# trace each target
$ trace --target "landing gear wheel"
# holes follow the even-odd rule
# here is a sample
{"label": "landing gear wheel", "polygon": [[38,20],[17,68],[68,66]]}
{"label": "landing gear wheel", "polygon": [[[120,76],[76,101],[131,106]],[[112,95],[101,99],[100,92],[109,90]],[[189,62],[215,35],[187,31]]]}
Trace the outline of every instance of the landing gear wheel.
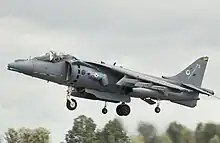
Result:
{"label": "landing gear wheel", "polygon": [[66,105],[67,109],[71,110],[71,111],[76,109],[77,105],[77,103],[75,99],[68,99],[66,103]]}
{"label": "landing gear wheel", "polygon": [[129,106],[125,104],[124,105],[123,104],[121,108],[124,116],[128,116],[130,114],[130,110],[131,111]]}
{"label": "landing gear wheel", "polygon": [[103,108],[102,111],[103,114],[107,114],[108,110],[105,108]]}
{"label": "landing gear wheel", "polygon": [[129,115],[131,110],[130,111],[130,107],[126,104],[121,104],[117,106],[116,111],[119,116],[128,116]]}
{"label": "landing gear wheel", "polygon": [[105,102],[105,105],[103,109],[102,108],[102,113],[105,114],[107,114],[108,110],[107,109],[107,102]]}
{"label": "landing gear wheel", "polygon": [[121,109],[121,106],[123,105],[118,105],[116,109],[116,113],[120,116],[123,116]]}
{"label": "landing gear wheel", "polygon": [[158,107],[156,107],[155,110],[156,113],[160,113],[161,109]]}

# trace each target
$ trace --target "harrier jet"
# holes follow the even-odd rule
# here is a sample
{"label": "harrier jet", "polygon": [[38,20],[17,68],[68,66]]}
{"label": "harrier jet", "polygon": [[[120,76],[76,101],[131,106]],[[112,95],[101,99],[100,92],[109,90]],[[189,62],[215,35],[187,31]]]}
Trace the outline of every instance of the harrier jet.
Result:
{"label": "harrier jet", "polygon": [[14,71],[20,73],[44,80],[66,86],[68,87],[66,100],[67,98],[66,107],[71,111],[76,109],[77,105],[77,101],[74,99],[75,97],[93,100],[100,100],[105,102],[105,106],[102,110],[103,115],[108,112],[106,104],[108,102],[119,104],[116,109],[116,113],[120,116],[127,116],[130,114],[131,110],[128,104],[131,100],[132,97],[140,99],[150,105],[156,104],[155,112],[158,113],[161,111],[160,106],[160,101],[165,100],[188,107],[192,108],[196,106],[199,99],[200,101],[199,94],[204,94],[208,96],[214,95],[214,91],[201,87],[207,64],[209,57],[200,57],[190,65],[176,75],[168,77],[163,76],[161,77],[157,77],[130,70],[120,66],[117,66],[116,63],[112,64],[108,64],[104,62],[94,62],[81,60],[70,54],[63,54],[50,51],[44,55],[27,59],[20,59],[16,60],[12,63],[8,64],[8,70]]}

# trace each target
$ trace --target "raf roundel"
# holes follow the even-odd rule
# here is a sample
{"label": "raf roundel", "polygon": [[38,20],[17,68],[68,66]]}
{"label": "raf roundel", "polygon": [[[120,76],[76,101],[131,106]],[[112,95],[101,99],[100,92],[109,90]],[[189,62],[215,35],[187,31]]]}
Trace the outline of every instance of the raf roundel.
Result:
{"label": "raf roundel", "polygon": [[94,76],[97,80],[102,80],[102,75],[98,73],[95,73]]}
{"label": "raf roundel", "polygon": [[190,75],[190,70],[186,70],[186,75]]}
{"label": "raf roundel", "polygon": [[95,77],[98,78],[98,73],[95,73]]}

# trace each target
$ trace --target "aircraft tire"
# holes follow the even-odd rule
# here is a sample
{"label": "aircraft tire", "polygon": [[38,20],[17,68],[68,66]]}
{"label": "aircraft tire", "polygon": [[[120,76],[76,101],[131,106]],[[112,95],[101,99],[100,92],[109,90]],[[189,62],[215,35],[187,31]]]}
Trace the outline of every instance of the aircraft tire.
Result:
{"label": "aircraft tire", "polygon": [[[67,100],[67,102],[66,102],[66,107],[67,107],[67,109],[71,110],[72,111],[75,110],[77,108],[77,103],[75,99],[70,99],[70,100]],[[71,100],[71,101],[70,101]]]}
{"label": "aircraft tire", "polygon": [[118,105],[116,109],[116,113],[120,116],[124,116],[123,115],[121,111],[121,106],[123,105]]}
{"label": "aircraft tire", "polygon": [[124,116],[128,116],[130,113],[130,108],[127,104],[123,104],[121,107],[122,112]]}
{"label": "aircraft tire", "polygon": [[103,108],[102,111],[103,114],[107,114],[108,110],[105,108]]}
{"label": "aircraft tire", "polygon": [[161,109],[158,107],[156,107],[155,110],[156,113],[160,113]]}
{"label": "aircraft tire", "polygon": [[117,114],[120,116],[128,116],[129,115],[131,110],[130,111],[130,107],[126,104],[120,104],[122,105],[118,105],[116,109]]}

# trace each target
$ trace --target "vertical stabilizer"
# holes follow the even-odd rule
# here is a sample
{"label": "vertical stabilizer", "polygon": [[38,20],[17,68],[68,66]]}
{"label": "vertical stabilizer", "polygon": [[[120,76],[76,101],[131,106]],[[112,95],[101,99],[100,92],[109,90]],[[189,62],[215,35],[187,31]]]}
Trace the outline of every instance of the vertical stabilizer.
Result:
{"label": "vertical stabilizer", "polygon": [[195,61],[190,65],[178,74],[174,76],[170,77],[167,77],[170,79],[179,81],[186,84],[190,84],[194,85],[198,87],[201,87],[202,83],[206,68],[209,58],[207,57],[202,57],[200,58]]}

